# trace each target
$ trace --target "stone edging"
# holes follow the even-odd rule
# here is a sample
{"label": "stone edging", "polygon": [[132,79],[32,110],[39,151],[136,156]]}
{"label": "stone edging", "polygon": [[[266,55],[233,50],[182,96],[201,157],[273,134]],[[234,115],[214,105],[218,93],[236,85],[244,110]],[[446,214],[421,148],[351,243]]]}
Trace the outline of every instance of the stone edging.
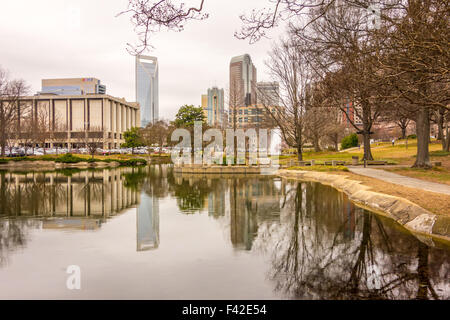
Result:
{"label": "stone edging", "polygon": [[262,169],[258,166],[253,167],[245,166],[216,166],[188,165],[182,166],[174,166],[174,173],[193,174],[260,174]]}
{"label": "stone edging", "polygon": [[283,178],[314,181],[331,186],[340,191],[346,193],[353,202],[370,210],[388,217],[394,220],[410,231],[416,234],[419,239],[428,243],[430,239],[424,239],[419,235],[437,238],[450,242],[450,218],[433,214],[419,206],[406,199],[377,192],[371,191],[369,186],[362,185],[360,181],[350,180],[345,176],[313,171],[279,170],[276,174]]}

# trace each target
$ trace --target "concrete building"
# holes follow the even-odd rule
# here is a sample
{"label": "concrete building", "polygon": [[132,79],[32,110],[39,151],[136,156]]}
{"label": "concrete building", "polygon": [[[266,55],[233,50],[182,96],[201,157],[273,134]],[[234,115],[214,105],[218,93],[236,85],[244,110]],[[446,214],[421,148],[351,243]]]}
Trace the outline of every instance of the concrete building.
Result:
{"label": "concrete building", "polygon": [[230,63],[230,104],[244,105],[247,106],[257,103],[257,70],[252,61],[250,55],[244,53],[244,55],[233,57]]}
{"label": "concrete building", "polygon": [[117,148],[124,142],[123,134],[126,130],[140,125],[140,109],[138,104],[129,102],[125,100],[107,95],[94,94],[86,95],[67,95],[41,94],[22,98],[17,109],[19,116],[17,121],[18,137],[16,144],[41,143],[42,139],[35,141],[29,137],[30,132],[25,124],[30,120],[39,122],[43,127],[38,129],[45,135],[45,147],[52,147],[56,146],[70,148],[84,147],[86,139],[86,134],[89,138],[96,139],[100,148],[108,149]]}
{"label": "concrete building", "polygon": [[158,61],[156,57],[137,55],[135,63],[135,74],[136,78],[135,82],[136,90],[136,101],[141,105],[141,126],[144,127],[149,123],[155,122],[159,117],[159,72]]}
{"label": "concrete building", "polygon": [[207,94],[203,94],[202,96],[201,94],[201,105],[205,119],[209,118],[208,117],[208,96]]}
{"label": "concrete building", "polygon": [[208,125],[216,127],[216,126],[220,126],[220,127],[224,125],[224,90],[216,87],[213,87],[207,90],[207,95],[202,95],[202,107],[205,117],[207,120]]}
{"label": "concrete building", "polygon": [[258,103],[267,106],[279,106],[280,104],[280,98],[279,83],[277,82],[258,82],[257,85],[257,91]]}
{"label": "concrete building", "polygon": [[40,94],[72,95],[102,94],[106,94],[106,86],[102,85],[99,79],[94,78],[75,78],[53,79],[42,79],[42,86]]}
{"label": "concrete building", "polygon": [[[268,107],[261,104],[253,104],[255,105],[244,106],[236,108],[236,128],[244,128],[248,127],[255,128],[259,128],[270,127],[268,124],[270,120],[270,114],[268,114],[268,111],[273,112],[282,112],[283,108],[280,106],[272,106]],[[228,110],[228,127],[233,128],[234,126],[234,122],[233,109]]]}

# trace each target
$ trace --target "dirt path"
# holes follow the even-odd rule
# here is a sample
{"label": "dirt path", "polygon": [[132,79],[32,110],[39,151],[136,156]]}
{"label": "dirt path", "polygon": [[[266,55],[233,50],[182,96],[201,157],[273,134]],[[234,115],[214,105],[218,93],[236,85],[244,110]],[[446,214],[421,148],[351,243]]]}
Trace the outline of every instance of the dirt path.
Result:
{"label": "dirt path", "polygon": [[450,186],[448,185],[438,183],[430,182],[419,179],[404,176],[400,175],[380,169],[367,168],[353,167],[348,167],[349,171],[353,173],[373,178],[399,185],[423,190],[447,195],[450,195]]}

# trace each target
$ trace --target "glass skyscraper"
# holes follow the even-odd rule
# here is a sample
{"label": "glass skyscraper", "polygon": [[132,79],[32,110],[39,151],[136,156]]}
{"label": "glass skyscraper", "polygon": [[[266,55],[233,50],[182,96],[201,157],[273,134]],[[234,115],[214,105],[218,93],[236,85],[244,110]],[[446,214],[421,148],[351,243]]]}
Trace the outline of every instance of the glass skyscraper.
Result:
{"label": "glass skyscraper", "polygon": [[224,115],[224,90],[214,87],[207,90],[207,95],[202,95],[202,106],[204,114],[207,120],[208,125],[213,126],[219,126],[223,125]]}
{"label": "glass skyscraper", "polygon": [[158,76],[159,71],[157,58],[149,56],[139,55],[136,58],[136,101],[140,104],[141,116],[141,126],[144,127],[149,123],[155,122],[159,116],[159,109]]}

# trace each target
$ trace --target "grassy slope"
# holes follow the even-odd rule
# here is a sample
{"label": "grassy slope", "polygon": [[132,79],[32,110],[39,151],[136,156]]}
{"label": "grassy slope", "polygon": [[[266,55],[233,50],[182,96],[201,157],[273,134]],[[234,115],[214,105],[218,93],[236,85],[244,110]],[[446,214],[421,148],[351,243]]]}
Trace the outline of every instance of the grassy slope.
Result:
{"label": "grassy slope", "polygon": [[[430,145],[431,161],[437,161],[442,162],[442,167],[427,170],[403,167],[385,169],[399,174],[429,181],[441,183],[450,184],[450,154],[441,152],[441,144],[433,141]],[[381,143],[372,145],[372,153],[375,160],[385,160],[389,163],[410,166],[414,163],[415,159],[417,144],[416,140],[409,140],[407,149],[404,142],[400,142],[393,146],[391,143]],[[303,154],[305,160],[309,160],[313,159],[320,164],[325,161],[336,160],[341,160],[351,162],[352,156],[357,156],[361,159],[363,155],[363,150],[353,149],[349,151],[339,152],[332,152],[326,151],[318,152],[308,151]],[[289,156],[282,156],[280,160],[280,164],[288,164],[290,159],[296,159],[295,155]],[[320,169],[317,167],[319,171],[331,171],[325,168]]]}

